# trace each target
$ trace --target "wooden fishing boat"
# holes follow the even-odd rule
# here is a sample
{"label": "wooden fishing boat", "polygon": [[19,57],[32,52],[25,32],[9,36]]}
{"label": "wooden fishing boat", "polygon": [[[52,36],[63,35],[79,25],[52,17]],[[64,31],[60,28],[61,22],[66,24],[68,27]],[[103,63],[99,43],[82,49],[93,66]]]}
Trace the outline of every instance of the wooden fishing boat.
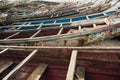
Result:
{"label": "wooden fishing boat", "polygon": [[11,18],[7,20],[17,20],[30,17],[33,16],[45,14],[46,9],[47,10],[50,11],[47,9],[52,9],[50,8],[57,5],[57,3],[53,3],[49,2],[48,4],[46,1],[46,3],[43,1],[39,1],[35,3],[31,2],[27,3],[23,3],[15,4],[17,5],[13,8],[7,11],[7,13],[11,15]]}
{"label": "wooden fishing boat", "polygon": [[0,44],[4,44],[21,45],[26,45],[47,46],[80,46],[92,43],[103,40],[107,39],[112,38],[119,35],[120,29],[119,31],[120,21],[120,14],[116,14],[116,15],[108,17],[109,18],[94,19],[77,22],[72,23],[71,26],[63,27],[62,26],[57,28],[58,27],[52,28],[35,30],[19,31],[9,31],[1,32],[0,37]]}
{"label": "wooden fishing boat", "polygon": [[104,47],[100,48],[78,47],[79,48],[73,47],[33,47],[35,46],[27,47],[24,46],[20,47],[15,46],[3,47],[3,45],[0,49],[0,79],[3,80],[47,80],[120,80],[120,58],[119,60],[120,54],[120,48],[116,47],[108,48]]}
{"label": "wooden fishing boat", "polygon": [[[56,11],[48,11],[48,14],[43,13],[46,15],[44,15],[36,16],[35,14],[28,16],[24,17],[26,16],[20,18],[19,20],[19,18],[15,19],[10,18],[12,19],[8,19],[8,21],[4,22],[4,24],[8,24],[18,21],[29,21],[33,20],[31,21],[36,20],[43,20],[50,19],[61,18],[70,16],[73,17],[85,15],[89,14],[96,13],[99,11],[100,12],[109,8],[116,4],[118,1],[116,0],[114,4],[109,3],[111,2],[108,3],[105,1],[101,3],[97,4],[99,3],[93,2],[95,3],[90,5],[86,5],[82,6],[84,5],[73,7],[71,8],[73,9],[69,9],[68,7],[68,9],[64,11],[63,9],[63,11],[61,10],[60,12]],[[108,4],[110,5],[105,5]]]}
{"label": "wooden fishing boat", "polygon": [[[73,6],[70,6],[64,9],[65,8],[55,10],[56,11],[52,10],[51,10],[47,13],[50,13],[43,16],[36,16],[38,17],[33,16],[29,18],[25,19],[24,17],[24,20],[28,20],[27,21],[32,19],[33,20],[38,20],[51,19],[60,18],[64,18],[71,17],[69,18],[80,16],[86,15],[94,13],[97,13],[105,10],[108,9],[113,6],[118,2],[120,2],[118,0],[114,1],[114,4],[110,3],[113,1],[109,0],[106,0],[101,2],[97,1],[86,3],[84,5],[84,3],[81,5],[77,5],[77,4],[72,7]],[[52,8],[54,9],[54,7]]]}
{"label": "wooden fishing boat", "polygon": [[119,11],[113,11],[115,10],[111,11],[110,11],[99,13],[89,15],[76,17],[70,18],[61,19],[49,20],[40,20],[32,21],[18,22],[11,24],[13,25],[6,26],[2,26],[0,27],[0,31],[3,31],[1,32],[9,30],[15,30],[13,31],[17,30],[21,31],[26,30],[36,30],[49,28],[53,28],[60,27],[58,28],[69,26],[71,26],[72,23],[78,21],[88,20],[98,18],[107,18],[108,17],[119,13]]}

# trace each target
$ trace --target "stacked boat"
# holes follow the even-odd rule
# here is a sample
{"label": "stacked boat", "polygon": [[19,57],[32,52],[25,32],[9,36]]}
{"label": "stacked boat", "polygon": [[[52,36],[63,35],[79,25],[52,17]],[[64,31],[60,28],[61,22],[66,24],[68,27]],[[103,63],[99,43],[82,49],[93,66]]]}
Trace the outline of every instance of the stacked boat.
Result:
{"label": "stacked boat", "polygon": [[[14,10],[14,8],[7,12],[9,14],[7,18],[7,21],[3,23],[5,24],[9,24],[17,21],[21,21],[21,20],[23,21],[28,20],[26,21],[31,20],[38,20],[53,19],[67,17],[65,18],[72,17],[70,18],[75,17],[89,14],[96,13],[103,11],[115,5],[118,1],[119,0],[114,1],[114,2],[113,4],[111,0],[107,0],[105,1],[93,1],[88,3],[84,3],[80,4],[81,3],[73,3],[75,4],[66,3],[63,5],[62,6],[66,6],[65,7],[61,7],[61,6],[61,4],[54,3],[54,6],[53,4],[51,5],[50,5],[47,3],[42,3],[43,1],[41,3],[41,0],[39,5],[39,3],[37,4],[30,3],[24,4],[20,6],[17,6],[17,4]],[[26,7],[27,6],[29,7]]]}
{"label": "stacked boat", "polygon": [[[64,3],[65,6],[63,8],[60,3],[55,9],[48,8],[50,9],[47,14],[37,16],[25,17],[21,19],[18,18],[18,21],[14,20],[15,22],[10,25],[0,26],[0,79],[3,80],[120,80],[120,68],[119,70],[120,64],[120,48],[118,47],[84,47],[87,45],[94,43],[98,43],[101,41],[107,40],[113,38],[117,36],[120,36],[120,14],[119,10],[115,10],[117,9],[103,11],[110,8],[119,2],[118,0],[112,1],[114,0],[104,0],[106,1],[93,0],[93,1],[86,3],[87,4],[83,3],[82,4],[78,3],[70,4]],[[10,12],[16,13],[20,11],[15,12],[11,10],[7,12],[12,13]],[[44,2],[48,4],[50,3],[46,2]],[[20,13],[22,13],[21,10]]]}
{"label": "stacked boat", "polygon": [[[5,44],[22,45],[29,45],[34,46],[32,45],[39,46],[79,46],[84,45],[98,41],[114,37],[119,35],[119,20],[120,14],[114,11],[110,11],[112,12],[107,12],[107,13],[112,16],[103,15],[103,13],[96,14],[92,15],[79,17],[70,19],[51,20],[43,21],[32,21],[15,23],[9,27],[10,26],[5,27],[1,27],[1,31],[0,42],[1,44]],[[88,19],[89,17],[93,19]],[[104,17],[105,18],[100,18],[100,17]],[[99,18],[100,19],[95,19],[95,18]],[[69,21],[72,20],[71,22]],[[24,25],[21,25],[22,24]]]}

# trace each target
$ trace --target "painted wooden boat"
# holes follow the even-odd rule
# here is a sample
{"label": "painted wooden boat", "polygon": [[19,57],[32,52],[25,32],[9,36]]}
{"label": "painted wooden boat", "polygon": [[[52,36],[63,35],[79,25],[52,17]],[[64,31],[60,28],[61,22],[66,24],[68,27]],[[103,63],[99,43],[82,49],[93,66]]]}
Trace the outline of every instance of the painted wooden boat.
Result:
{"label": "painted wooden boat", "polygon": [[[64,12],[60,13],[59,12],[57,13],[54,12],[49,15],[45,14],[47,15],[41,16],[37,16],[37,17],[34,15],[28,16],[21,19],[11,19],[10,21],[10,19],[6,22],[4,22],[4,24],[8,24],[12,23],[16,21],[22,21],[20,20],[27,21],[35,20],[39,20],[43,19],[41,20],[48,19],[53,19],[58,18],[71,16],[72,17],[85,15],[89,14],[96,13],[99,11],[100,12],[109,8],[116,4],[118,1],[115,1],[117,2],[113,4],[109,3],[106,3],[106,1],[102,3],[101,3],[97,5],[96,4],[98,3],[94,3],[94,5],[89,5],[84,7],[80,6],[79,5],[80,9],[76,11],[71,10],[73,9],[69,10],[68,8],[67,12],[63,13]],[[55,16],[52,14],[55,13]],[[78,8],[79,7],[75,8],[78,9]],[[105,5],[108,4],[110,5]],[[101,6],[102,5],[104,6]]]}
{"label": "painted wooden boat", "polygon": [[120,54],[120,48],[116,47],[108,48],[104,47],[100,48],[78,47],[79,48],[74,47],[70,48],[72,47],[36,47],[33,46],[29,47],[20,47],[14,46],[12,47],[9,46],[5,47],[1,47],[0,50],[0,79],[3,80],[17,80],[15,79],[24,80],[120,80],[120,58],[119,60]]}
{"label": "painted wooden boat", "polygon": [[0,31],[15,30],[23,31],[26,30],[37,30],[42,29],[53,28],[57,28],[55,27],[59,28],[62,27],[71,26],[72,23],[78,21],[88,20],[98,18],[107,18],[108,17],[119,13],[119,11],[113,11],[115,10],[111,11],[110,11],[98,13],[89,15],[76,17],[70,18],[61,19],[49,20],[39,20],[33,21],[19,22],[13,23],[12,25],[6,26],[2,26],[0,27]]}
{"label": "painted wooden boat", "polygon": [[[111,4],[111,0],[106,0],[101,2],[97,1],[92,1],[88,3],[82,3],[78,5],[79,4],[73,5],[71,7],[71,5],[66,8],[67,7],[60,9],[62,8],[58,9],[60,8],[56,9],[58,10],[52,11],[52,15],[51,16],[54,17],[70,17],[68,16],[72,17],[77,15],[78,16],[79,15],[80,16],[89,14],[98,12],[99,11],[100,12],[109,8],[116,4],[118,1],[114,1],[116,2],[113,4]],[[50,19],[50,15],[49,17]],[[79,6],[76,6],[77,5]]]}
{"label": "painted wooden boat", "polygon": [[[118,0],[114,1],[114,4],[110,3],[113,1],[109,0],[106,0],[101,2],[97,1],[93,2],[84,4],[83,5],[73,6],[71,9],[67,8],[64,10],[64,9],[59,11],[59,9],[55,11],[48,11],[50,12],[50,16],[49,14],[44,16],[39,16],[35,18],[34,16],[32,19],[32,20],[37,20],[35,19],[39,20],[43,19],[41,20],[48,19],[60,18],[71,17],[69,16],[73,17],[86,15],[99,12],[103,11],[113,6],[118,2],[120,2]],[[31,20],[30,18],[25,19],[24,17],[24,20],[28,20],[26,21]]]}
{"label": "painted wooden boat", "polygon": [[110,16],[109,18],[95,19],[77,22],[71,24],[71,26],[55,28],[45,29],[36,30],[18,31],[11,31],[1,32],[0,37],[0,44],[5,44],[22,45],[26,45],[47,46],[80,46],[85,45],[96,42],[107,39],[112,38],[119,35],[120,29],[119,31],[120,23],[120,14],[116,14],[118,15]]}
{"label": "painted wooden boat", "polygon": [[38,1],[37,3],[31,2],[27,3],[23,2],[25,3],[21,2],[15,5],[15,7],[7,11],[7,13],[11,15],[11,18],[7,20],[16,20],[20,19],[20,20],[24,18],[28,18],[32,16],[36,17],[34,16],[45,14],[46,9],[47,10],[50,11],[47,9],[51,9],[51,6],[55,6],[59,3],[53,3],[51,2],[47,3],[46,1],[46,3],[43,1]]}

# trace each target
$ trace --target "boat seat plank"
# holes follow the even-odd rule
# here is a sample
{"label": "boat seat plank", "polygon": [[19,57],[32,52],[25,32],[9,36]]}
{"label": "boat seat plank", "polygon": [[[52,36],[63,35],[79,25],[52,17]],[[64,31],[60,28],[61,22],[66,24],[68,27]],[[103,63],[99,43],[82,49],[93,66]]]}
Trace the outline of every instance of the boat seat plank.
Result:
{"label": "boat seat plank", "polygon": [[39,64],[37,67],[29,77],[27,80],[39,80],[42,75],[45,71],[48,65],[46,64]]}
{"label": "boat seat plank", "polygon": [[7,61],[9,62],[2,62],[4,63],[0,65],[0,73],[1,73],[13,64],[13,62],[11,61]]}
{"label": "boat seat plank", "polygon": [[83,67],[77,67],[75,74],[77,78],[76,80],[85,80],[85,68]]}
{"label": "boat seat plank", "polygon": [[67,74],[66,79],[67,80],[74,80],[75,69],[76,65],[77,55],[77,50],[73,50],[71,56],[70,62]]}

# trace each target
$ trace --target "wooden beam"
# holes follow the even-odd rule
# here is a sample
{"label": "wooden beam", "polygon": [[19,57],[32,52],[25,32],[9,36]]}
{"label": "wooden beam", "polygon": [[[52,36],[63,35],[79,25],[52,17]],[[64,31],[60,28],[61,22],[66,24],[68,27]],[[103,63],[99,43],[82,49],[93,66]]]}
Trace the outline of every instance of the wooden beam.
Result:
{"label": "wooden beam", "polygon": [[18,32],[14,34],[10,36],[9,36],[3,40],[6,40],[14,36],[19,34],[21,32]]}
{"label": "wooden beam", "polygon": [[39,29],[43,26],[42,25],[41,23],[37,29]]}
{"label": "wooden beam", "polygon": [[57,34],[58,35],[60,35],[63,29],[62,27]]}
{"label": "wooden beam", "polygon": [[77,56],[77,50],[73,50],[71,56],[70,62],[67,74],[66,80],[74,80],[74,76],[76,64]]}
{"label": "wooden beam", "polygon": [[83,67],[77,67],[75,74],[77,78],[77,80],[85,80],[85,68]]}
{"label": "wooden beam", "polygon": [[30,37],[31,38],[35,37],[36,35],[40,33],[41,30],[38,30],[37,32]]}
{"label": "wooden beam", "polygon": [[10,48],[7,48],[5,49],[1,51],[0,50],[0,55],[8,50]]}
{"label": "wooden beam", "polygon": [[15,71],[16,72],[26,63],[33,57],[38,50],[37,49],[35,50],[31,53],[20,63],[10,72],[3,78],[3,80],[7,80],[10,79],[11,76],[14,75]]}
{"label": "wooden beam", "polygon": [[37,67],[29,77],[27,80],[39,80],[40,79],[42,75],[45,71],[48,65],[46,64],[39,64]]}
{"label": "wooden beam", "polygon": [[3,63],[5,64],[0,65],[0,74],[10,66],[14,63],[12,61],[8,61],[8,62]]}

